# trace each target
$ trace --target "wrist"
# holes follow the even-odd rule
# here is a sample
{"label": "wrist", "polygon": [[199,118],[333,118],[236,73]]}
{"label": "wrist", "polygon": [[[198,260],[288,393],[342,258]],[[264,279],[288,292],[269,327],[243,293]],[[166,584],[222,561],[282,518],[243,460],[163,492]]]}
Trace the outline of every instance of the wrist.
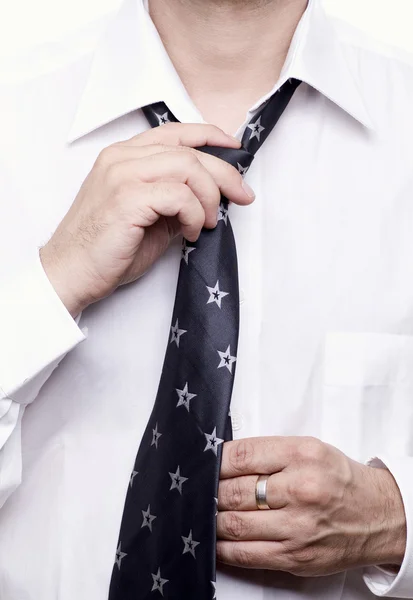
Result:
{"label": "wrist", "polygon": [[403,501],[397,483],[389,470],[381,468],[366,467],[368,476],[374,496],[369,527],[369,534],[366,546],[370,565],[383,565],[401,566],[405,555],[407,534],[406,527],[406,520]]}

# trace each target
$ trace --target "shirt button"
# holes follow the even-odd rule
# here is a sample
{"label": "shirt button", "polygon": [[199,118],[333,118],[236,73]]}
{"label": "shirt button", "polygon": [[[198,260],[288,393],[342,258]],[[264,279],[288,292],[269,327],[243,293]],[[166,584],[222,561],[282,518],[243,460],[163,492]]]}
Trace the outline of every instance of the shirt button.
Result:
{"label": "shirt button", "polygon": [[241,414],[236,412],[231,412],[231,417],[232,427],[234,431],[238,431],[242,428],[243,424],[243,418]]}
{"label": "shirt button", "polygon": [[243,288],[242,287],[239,291],[239,303],[242,304],[245,302],[245,292]]}

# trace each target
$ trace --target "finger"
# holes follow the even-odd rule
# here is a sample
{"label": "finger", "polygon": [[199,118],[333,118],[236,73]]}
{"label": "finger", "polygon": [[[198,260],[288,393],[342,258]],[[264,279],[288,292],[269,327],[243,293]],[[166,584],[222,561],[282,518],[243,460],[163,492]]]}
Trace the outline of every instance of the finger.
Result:
{"label": "finger", "polygon": [[219,562],[238,567],[250,569],[267,569],[284,571],[288,571],[291,565],[287,559],[284,547],[281,542],[255,541],[238,542],[226,541],[217,541],[217,558]]}
{"label": "finger", "polygon": [[[220,479],[218,493],[218,509],[221,511],[249,511],[258,510],[255,494],[256,492],[257,475],[252,476],[244,476],[221,480]],[[288,480],[289,476],[285,473],[281,472],[270,476],[267,482],[267,502],[271,509],[279,509],[285,507],[288,503]]]}
{"label": "finger", "polygon": [[261,540],[280,541],[287,539],[288,533],[288,527],[286,522],[285,511],[281,510],[270,510],[242,512],[232,511],[219,512],[217,516],[217,537],[222,540],[245,541]]}
{"label": "finger", "polygon": [[160,181],[168,181],[186,184],[198,199],[205,212],[204,227],[213,228],[217,223],[217,213],[221,195],[220,189],[209,171],[205,168],[194,154],[189,152],[182,153],[174,152],[166,152],[158,155],[150,155],[139,159],[125,161],[117,163],[107,170],[107,179],[116,183],[131,181],[149,183]]}
{"label": "finger", "polygon": [[[189,187],[182,183],[170,182],[153,182],[155,183],[135,185],[128,198],[130,212],[135,218],[135,226],[142,227],[148,227],[154,224],[160,216],[169,217],[176,217],[181,225],[183,236],[192,243],[197,240],[205,221],[205,213],[198,199]],[[140,198],[139,204],[136,203],[136,197]]]}
{"label": "finger", "polygon": [[221,479],[231,478],[243,475],[268,474],[270,475],[281,471],[288,465],[292,458],[294,449],[294,438],[282,437],[260,437],[258,438],[249,438],[228,442],[224,445],[222,457],[221,472]]}
{"label": "finger", "polygon": [[[223,195],[232,202],[239,205],[244,205],[252,203],[255,197],[246,190],[243,177],[235,167],[218,157],[187,147],[171,147],[155,145],[156,146],[147,147],[147,151],[155,154],[168,152],[168,156],[176,155],[179,152],[183,152],[187,155],[194,155],[198,160],[211,174]],[[178,154],[176,161],[180,160]]]}
{"label": "finger", "polygon": [[235,148],[240,148],[242,142],[213,125],[205,124],[169,123],[158,127],[154,128],[133,137],[120,143],[122,144],[140,146],[151,144],[163,144],[188,146],[193,148],[205,145],[212,146],[219,146]]}
{"label": "finger", "polygon": [[[213,178],[222,195],[235,204],[243,205],[250,204],[254,199],[254,195],[246,191],[243,178],[236,168],[219,158],[188,147],[180,146],[176,147],[158,144],[141,147],[122,146],[119,144],[115,144],[102,151],[101,161],[107,169],[116,164],[138,159],[142,160],[146,157],[154,156],[155,163],[160,166],[165,174],[174,175],[181,175],[180,180],[183,181],[182,174],[194,165],[193,156],[203,165]],[[152,180],[154,176],[160,177],[156,170],[150,169],[146,174],[143,168],[139,170],[141,180]],[[137,164],[132,171],[136,175],[139,167]]]}

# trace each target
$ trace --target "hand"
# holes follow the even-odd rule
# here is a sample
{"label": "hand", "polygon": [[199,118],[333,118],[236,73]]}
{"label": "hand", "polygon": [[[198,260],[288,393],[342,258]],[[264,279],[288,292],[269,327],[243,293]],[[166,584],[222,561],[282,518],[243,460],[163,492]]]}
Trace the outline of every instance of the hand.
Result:
{"label": "hand", "polygon": [[188,241],[196,242],[202,227],[213,228],[217,225],[217,215],[221,194],[236,204],[245,205],[253,201],[253,192],[244,186],[242,177],[237,169],[220,159],[193,149],[205,145],[239,148],[241,143],[213,125],[172,123],[150,130],[123,142],[113,144],[101,152],[70,209],[47,244],[39,252],[44,269],[56,291],[73,317],[90,304],[109,295],[120,285],[133,281],[143,274],[166,249],[172,238],[181,232]]}
{"label": "hand", "polygon": [[[224,446],[218,500],[218,561],[246,568],[281,570],[300,576],[322,576],[362,566],[382,564],[401,565],[405,551],[406,527],[403,504],[397,485],[389,471],[365,466],[350,459],[337,449],[314,438],[286,437],[248,438],[228,443]],[[267,484],[267,501],[272,510],[257,510],[255,499],[255,486],[259,474],[271,474]]]}

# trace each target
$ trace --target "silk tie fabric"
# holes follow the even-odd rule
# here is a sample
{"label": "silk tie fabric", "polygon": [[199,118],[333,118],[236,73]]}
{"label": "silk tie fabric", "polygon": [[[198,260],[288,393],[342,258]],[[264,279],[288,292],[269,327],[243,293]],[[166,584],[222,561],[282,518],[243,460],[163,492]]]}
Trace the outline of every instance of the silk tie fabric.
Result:
{"label": "silk tie fabric", "polygon": [[[143,436],[129,482],[109,592],[109,600],[155,600],[162,597],[179,600],[212,600],[216,598],[215,584],[216,570],[216,522],[219,475],[223,442],[232,439],[229,412],[236,365],[239,328],[239,300],[236,246],[229,218],[227,198],[222,197],[218,212],[218,226],[212,230],[203,229],[196,243],[183,242],[180,269],[170,331],[160,383],[152,414]],[[255,154],[275,126],[301,81],[290,79],[260,109],[245,129],[240,150],[205,146],[197,150],[214,155],[233,165],[244,176],[251,164]],[[160,102],[142,108],[152,128],[177,120],[165,104]]]}

